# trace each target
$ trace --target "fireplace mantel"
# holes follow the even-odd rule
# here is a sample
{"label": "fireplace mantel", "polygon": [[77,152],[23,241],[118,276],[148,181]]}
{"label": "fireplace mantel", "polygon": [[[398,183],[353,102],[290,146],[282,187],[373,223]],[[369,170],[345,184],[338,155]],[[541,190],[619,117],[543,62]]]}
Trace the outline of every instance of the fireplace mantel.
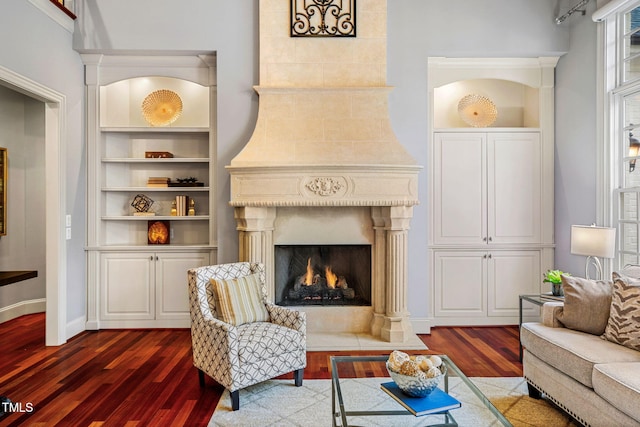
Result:
{"label": "fireplace mantel", "polygon": [[258,207],[297,206],[413,206],[419,203],[417,196],[417,175],[421,167],[410,165],[395,166],[391,165],[336,165],[328,166],[317,165],[307,166],[226,166],[231,175],[231,206],[237,207],[250,206]]}

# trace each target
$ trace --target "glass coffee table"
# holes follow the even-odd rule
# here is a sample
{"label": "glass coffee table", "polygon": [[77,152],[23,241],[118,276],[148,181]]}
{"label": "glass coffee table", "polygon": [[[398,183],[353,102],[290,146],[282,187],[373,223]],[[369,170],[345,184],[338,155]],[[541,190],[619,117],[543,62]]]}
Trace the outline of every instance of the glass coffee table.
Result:
{"label": "glass coffee table", "polygon": [[[478,425],[513,426],[510,422],[503,416],[476,385],[445,355],[440,355],[448,370],[439,387],[462,402],[462,407],[445,412],[417,417],[406,410],[390,396],[380,389],[380,383],[391,381],[390,377],[374,378],[374,372],[380,372],[380,365],[386,373],[385,364],[389,356],[331,356],[332,400],[332,421],[334,427],[342,427],[362,425],[392,425],[415,426],[453,426]],[[378,365],[374,371],[372,368],[374,364]]]}

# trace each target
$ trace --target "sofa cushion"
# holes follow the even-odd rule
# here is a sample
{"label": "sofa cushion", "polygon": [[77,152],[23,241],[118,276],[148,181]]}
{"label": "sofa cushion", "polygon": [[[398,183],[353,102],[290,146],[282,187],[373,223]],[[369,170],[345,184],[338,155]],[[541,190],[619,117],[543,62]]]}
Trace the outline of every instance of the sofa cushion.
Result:
{"label": "sofa cushion", "polygon": [[543,361],[550,364],[560,371],[565,373],[586,386],[592,388],[592,372],[594,365],[601,363],[620,362],[640,362],[640,352],[624,347],[602,339],[598,336],[584,333],[566,328],[553,328],[537,323],[523,323],[521,330],[521,343],[530,352]]}
{"label": "sofa cushion", "polygon": [[563,310],[557,315],[558,320],[567,328],[592,334],[600,335],[605,331],[609,318],[609,312],[611,304],[612,283],[608,281],[599,281],[576,277],[563,275],[562,280],[565,298]]}
{"label": "sofa cushion", "polygon": [[255,322],[238,326],[239,349],[238,358],[241,364],[250,364],[276,356],[281,356],[293,352],[301,351],[306,349],[305,339],[301,332],[279,325],[267,322]]}
{"label": "sofa cushion", "polygon": [[640,420],[640,363],[606,363],[595,365],[593,373],[593,386],[594,390],[598,395],[623,412],[636,420]]}
{"label": "sofa cushion", "polygon": [[220,320],[233,325],[241,325],[245,323],[256,322],[263,322],[269,320],[269,315],[263,300],[260,279],[258,273],[246,276],[237,278],[219,280],[217,279],[211,279],[217,314]]}
{"label": "sofa cushion", "polygon": [[603,337],[609,341],[640,351],[640,279],[627,277],[614,272],[613,275],[613,291],[609,319],[603,335]]}

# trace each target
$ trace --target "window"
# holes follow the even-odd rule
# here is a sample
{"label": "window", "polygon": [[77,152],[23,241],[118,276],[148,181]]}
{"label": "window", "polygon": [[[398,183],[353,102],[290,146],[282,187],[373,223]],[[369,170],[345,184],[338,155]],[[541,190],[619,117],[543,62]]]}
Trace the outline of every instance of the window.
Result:
{"label": "window", "polygon": [[608,198],[612,207],[613,226],[617,228],[618,248],[616,259],[618,269],[625,264],[640,264],[640,247],[639,243],[640,229],[640,1],[616,2],[621,6],[604,20],[605,66],[606,91],[605,98],[609,100],[607,121],[610,129],[605,129],[607,150],[610,154],[611,164],[605,165],[606,175],[610,177],[609,188],[613,190]]}

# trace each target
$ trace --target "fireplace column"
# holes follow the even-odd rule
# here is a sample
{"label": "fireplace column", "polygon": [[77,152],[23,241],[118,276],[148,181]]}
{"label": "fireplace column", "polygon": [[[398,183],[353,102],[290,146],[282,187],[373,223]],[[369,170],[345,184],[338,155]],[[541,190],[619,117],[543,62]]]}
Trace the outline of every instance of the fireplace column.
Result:
{"label": "fireplace column", "polygon": [[263,263],[266,267],[266,286],[269,300],[273,302],[275,294],[274,273],[273,269],[274,261],[274,252],[273,237],[274,223],[276,216],[276,207],[245,207],[235,207],[234,215],[236,220],[239,240],[239,261],[256,262]]}
{"label": "fireplace column", "polygon": [[372,209],[372,215],[375,231],[375,258],[374,285],[374,321],[372,327],[372,334],[390,342],[403,342],[413,335],[407,308],[407,295],[408,281],[407,276],[408,266],[407,262],[408,248],[407,240],[409,225],[414,209],[410,206],[395,206],[393,207],[376,207]]}

